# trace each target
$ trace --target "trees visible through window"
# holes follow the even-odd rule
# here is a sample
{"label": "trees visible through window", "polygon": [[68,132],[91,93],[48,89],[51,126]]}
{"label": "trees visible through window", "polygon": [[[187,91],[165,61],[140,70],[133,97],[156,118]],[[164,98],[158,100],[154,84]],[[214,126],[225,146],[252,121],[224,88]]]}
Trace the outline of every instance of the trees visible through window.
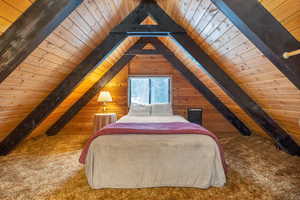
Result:
{"label": "trees visible through window", "polygon": [[140,77],[129,77],[129,103],[150,104],[170,103],[170,87],[171,82],[170,81],[170,77],[162,76],[164,77],[142,77],[138,76]]}

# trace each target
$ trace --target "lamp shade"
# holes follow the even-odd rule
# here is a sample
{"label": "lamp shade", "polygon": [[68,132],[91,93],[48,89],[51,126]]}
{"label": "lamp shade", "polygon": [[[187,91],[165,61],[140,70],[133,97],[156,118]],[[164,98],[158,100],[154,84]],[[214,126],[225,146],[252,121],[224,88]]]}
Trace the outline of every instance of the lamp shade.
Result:
{"label": "lamp shade", "polygon": [[112,102],[112,99],[111,94],[107,91],[101,91],[100,93],[97,101],[100,102]]}

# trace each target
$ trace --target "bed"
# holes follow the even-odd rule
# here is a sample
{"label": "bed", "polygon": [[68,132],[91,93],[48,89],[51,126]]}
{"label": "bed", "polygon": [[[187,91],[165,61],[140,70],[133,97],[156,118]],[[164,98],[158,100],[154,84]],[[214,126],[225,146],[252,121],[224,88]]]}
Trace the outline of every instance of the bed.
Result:
{"label": "bed", "polygon": [[[95,189],[106,188],[134,188],[157,187],[167,186],[186,187],[207,188],[211,186],[220,187],[226,183],[226,179],[224,167],[220,150],[215,140],[206,135],[186,134],[150,134],[117,134],[112,135],[103,135],[94,139],[90,144],[85,159],[85,172],[90,186]],[[119,123],[154,123],[187,122],[183,117],[175,115],[161,116],[136,116],[126,115],[116,122]]]}

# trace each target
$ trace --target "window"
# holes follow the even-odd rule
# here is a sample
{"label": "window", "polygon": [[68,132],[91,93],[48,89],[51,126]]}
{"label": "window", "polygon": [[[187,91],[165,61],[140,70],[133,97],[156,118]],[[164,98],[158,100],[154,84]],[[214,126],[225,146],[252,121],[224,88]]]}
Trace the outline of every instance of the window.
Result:
{"label": "window", "polygon": [[171,84],[170,77],[164,76],[150,77],[146,77],[136,76],[134,77],[129,77],[129,105],[131,102],[134,103],[147,104],[151,104],[170,103],[171,100],[170,96],[171,96],[170,92]]}

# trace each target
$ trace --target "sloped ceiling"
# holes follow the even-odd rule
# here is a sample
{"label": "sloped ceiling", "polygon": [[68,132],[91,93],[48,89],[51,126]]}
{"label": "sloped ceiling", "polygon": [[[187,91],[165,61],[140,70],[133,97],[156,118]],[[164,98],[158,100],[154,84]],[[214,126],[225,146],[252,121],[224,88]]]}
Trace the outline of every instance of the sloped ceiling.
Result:
{"label": "sloped ceiling", "polygon": [[[0,84],[0,96],[1,100],[0,105],[0,139],[2,140],[23,119],[75,68],[107,35],[112,28],[116,25],[136,7],[139,2],[131,1],[125,4],[124,1],[105,1],[101,0],[97,1],[85,1],[67,18],[57,27],[53,33],[48,36],[30,56],[4,81]],[[57,113],[61,114],[69,106],[73,103],[95,82],[100,78],[105,71],[117,60],[119,55],[129,47],[129,41],[128,45],[122,46],[99,67],[89,78],[82,82],[74,92],[61,106],[64,110],[58,110]],[[7,3],[3,1],[0,3]]]}
{"label": "sloped ceiling", "polygon": [[[138,0],[125,1],[119,0],[86,0],[43,42],[39,46],[0,86],[0,140],[4,138],[17,124],[45,98],[48,93],[54,89],[79,62],[88,55],[95,46],[101,42],[112,28],[116,25],[138,5]],[[193,38],[222,68],[226,72],[275,120],[296,139],[300,142],[300,129],[298,123],[300,116],[300,93],[254,45],[244,36],[239,31],[209,0],[176,0],[172,1],[158,0],[158,4],[179,24],[183,26]],[[123,43],[118,50],[85,79],[63,103],[35,130],[33,136],[42,133],[73,103],[103,75],[122,54],[134,42],[135,38],[131,38]],[[225,104],[256,132],[265,134],[206,74],[202,73],[195,63],[169,39],[161,39],[169,48],[174,50],[176,54]],[[299,0],[260,0],[262,4],[300,41],[300,26],[299,22],[300,14]],[[17,18],[7,20],[11,12],[1,12],[0,17],[1,32]],[[17,13],[22,13],[26,8],[21,9],[17,8],[18,2],[15,2],[14,6],[8,4],[9,0],[0,0],[0,7],[9,6]]]}
{"label": "sloped ceiling", "polygon": [[28,8],[32,5],[31,4],[36,0],[21,0],[23,1],[15,0],[0,0],[0,35],[4,32],[5,32],[8,27]]}

